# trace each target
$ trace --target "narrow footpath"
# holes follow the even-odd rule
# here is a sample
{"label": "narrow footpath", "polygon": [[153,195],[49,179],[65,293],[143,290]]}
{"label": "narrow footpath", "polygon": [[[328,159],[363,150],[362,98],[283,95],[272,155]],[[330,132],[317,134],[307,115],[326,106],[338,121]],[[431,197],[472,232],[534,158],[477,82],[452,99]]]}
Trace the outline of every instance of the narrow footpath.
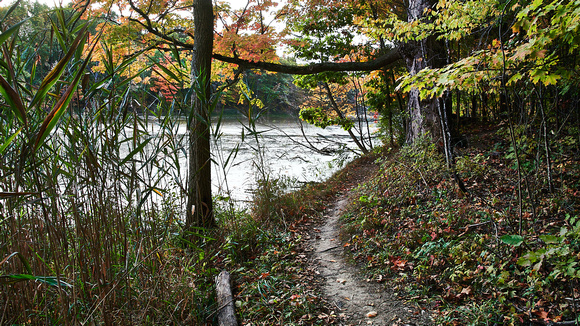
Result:
{"label": "narrow footpath", "polygon": [[313,265],[315,272],[324,278],[323,287],[324,294],[332,306],[339,321],[338,325],[386,325],[393,326],[416,325],[431,325],[431,320],[427,313],[416,306],[402,301],[393,294],[388,288],[388,282],[386,285],[362,279],[356,267],[346,262],[344,254],[344,248],[339,238],[340,226],[339,218],[348,201],[347,195],[342,195],[325,213],[325,223],[320,227],[315,229],[311,241]]}

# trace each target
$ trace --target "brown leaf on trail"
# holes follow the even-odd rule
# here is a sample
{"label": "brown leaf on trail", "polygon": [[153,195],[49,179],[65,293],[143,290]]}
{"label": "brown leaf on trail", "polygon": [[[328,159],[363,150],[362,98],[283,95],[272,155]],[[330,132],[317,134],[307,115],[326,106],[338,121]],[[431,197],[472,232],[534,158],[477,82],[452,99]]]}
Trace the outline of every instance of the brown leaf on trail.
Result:
{"label": "brown leaf on trail", "polygon": [[371,311],[366,314],[366,315],[368,318],[372,318],[376,317],[378,313],[375,311]]}

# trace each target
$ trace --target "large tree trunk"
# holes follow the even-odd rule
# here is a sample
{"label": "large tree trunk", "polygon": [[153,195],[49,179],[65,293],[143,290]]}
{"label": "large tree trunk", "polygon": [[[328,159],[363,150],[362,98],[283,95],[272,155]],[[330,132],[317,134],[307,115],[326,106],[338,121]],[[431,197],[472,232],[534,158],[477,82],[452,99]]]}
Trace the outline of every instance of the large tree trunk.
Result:
{"label": "large tree trunk", "polygon": [[[427,134],[436,139],[440,139],[442,135],[438,116],[439,106],[440,104],[438,99],[433,99],[421,100],[419,96],[419,90],[413,87],[408,95],[408,101],[407,108],[409,115],[408,125],[406,135],[406,143],[412,143],[419,138]],[[409,74],[413,75],[427,67],[432,60],[430,54],[434,50],[428,45],[429,39],[423,39],[418,41],[410,41],[400,47],[401,53],[405,60]],[[410,0],[408,7],[408,22],[417,20],[421,18],[425,9],[431,5],[430,0]]]}
{"label": "large tree trunk", "polygon": [[416,89],[412,89],[409,93],[407,108],[409,113],[409,117],[406,138],[406,143],[411,144],[415,142],[419,138],[428,134],[434,140],[438,140],[442,138],[442,136],[438,114],[437,113],[439,109],[439,102],[437,99],[421,100],[419,98],[419,91]]}
{"label": "large tree trunk", "polygon": [[188,130],[190,145],[189,149],[188,194],[186,210],[186,229],[190,231],[197,227],[204,228],[209,228],[216,225],[213,213],[211,186],[210,127],[209,106],[211,94],[211,62],[213,47],[213,13],[212,0],[194,0],[194,45],[192,63],[192,89],[196,90],[193,96],[193,113],[190,117]]}

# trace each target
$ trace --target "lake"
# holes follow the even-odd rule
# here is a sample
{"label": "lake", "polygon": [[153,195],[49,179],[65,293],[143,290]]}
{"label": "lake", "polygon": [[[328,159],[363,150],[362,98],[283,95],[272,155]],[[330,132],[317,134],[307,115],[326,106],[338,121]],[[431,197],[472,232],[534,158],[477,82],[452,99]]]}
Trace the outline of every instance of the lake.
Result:
{"label": "lake", "polygon": [[[307,182],[318,182],[327,178],[355,156],[353,150],[357,149],[347,132],[339,127],[330,126],[324,129],[301,122],[298,118],[287,115],[271,115],[267,117],[261,117],[254,130],[258,133],[257,136],[250,134],[247,121],[243,122],[244,116],[228,116],[221,121],[220,129],[211,133],[218,136],[212,138],[212,156],[214,160],[212,180],[214,193],[243,202],[251,199],[252,191],[255,187],[255,182],[261,171],[273,178],[283,178],[294,181],[298,185]],[[186,135],[186,121],[179,121],[178,135]],[[180,163],[183,167],[187,167],[187,158],[181,154]],[[377,129],[371,125],[371,130]],[[309,148],[316,147],[318,151]]]}

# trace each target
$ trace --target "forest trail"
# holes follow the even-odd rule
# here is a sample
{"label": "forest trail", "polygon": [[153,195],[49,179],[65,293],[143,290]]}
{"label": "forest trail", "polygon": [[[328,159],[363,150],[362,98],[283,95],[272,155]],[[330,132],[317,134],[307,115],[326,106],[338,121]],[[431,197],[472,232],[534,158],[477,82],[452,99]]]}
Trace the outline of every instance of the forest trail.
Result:
{"label": "forest trail", "polygon": [[[311,244],[313,267],[315,273],[323,277],[322,290],[326,298],[338,318],[338,325],[387,325],[392,326],[415,325],[431,325],[431,320],[427,313],[411,303],[406,303],[397,297],[390,288],[388,284],[380,284],[375,281],[368,281],[363,279],[359,270],[352,264],[346,261],[343,244],[340,239],[340,217],[349,200],[348,190],[340,196],[326,209],[324,217],[324,224],[313,230]],[[356,184],[362,180],[362,173],[356,173],[355,180],[350,179]]]}

